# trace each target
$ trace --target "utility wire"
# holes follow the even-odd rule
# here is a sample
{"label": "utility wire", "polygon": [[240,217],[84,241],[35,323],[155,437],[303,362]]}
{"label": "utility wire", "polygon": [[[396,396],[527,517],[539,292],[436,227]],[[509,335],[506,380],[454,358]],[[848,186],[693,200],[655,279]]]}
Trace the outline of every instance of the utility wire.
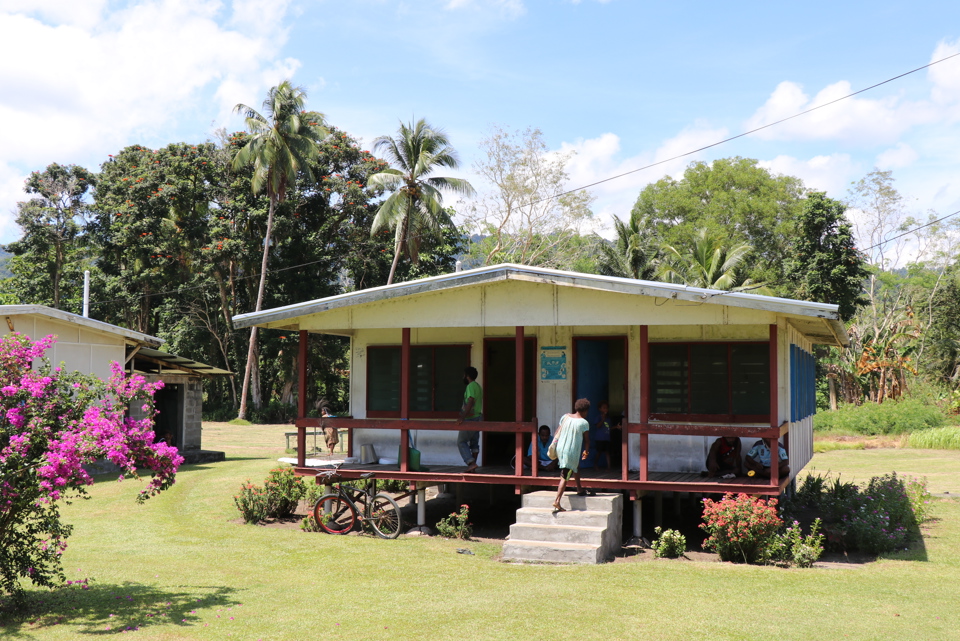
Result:
{"label": "utility wire", "polygon": [[916,68],[849,94],[770,123],[739,134],[718,141],[687,152],[603,179],[577,188],[529,202],[525,206],[532,206],[547,201],[555,199],[614,180],[712,148],[749,135],[799,117],[858,95],[953,58],[960,56],[959,52]]}
{"label": "utility wire", "polygon": [[[960,215],[960,209],[950,214],[946,215],[913,228],[868,247],[858,251],[865,253],[871,250],[882,246],[903,237],[914,233],[922,229],[933,225],[948,219],[954,216]],[[732,291],[722,291],[712,294],[707,298],[734,293],[742,293],[757,289],[764,287],[771,286],[767,283]],[[772,286],[782,285],[784,281],[779,281],[772,284]],[[825,264],[830,265],[841,259],[836,259]]]}
{"label": "utility wire", "polygon": [[[937,60],[825,103],[731,137],[726,138],[690,151],[600,180],[577,188],[529,202],[525,206],[531,206],[567,195],[608,182],[715,147],[799,117],[842,101],[959,56],[960,52]],[[136,298],[172,294],[206,287],[206,285],[201,285],[141,295]],[[867,249],[868,250],[958,214],[959,211],[911,230]],[[271,270],[267,269],[267,274],[280,272],[312,265],[324,261],[314,261],[293,266]],[[91,304],[93,307],[109,303],[130,301],[129,297],[96,302]],[[236,280],[259,278],[260,272],[248,276],[240,277]],[[740,292],[751,291],[768,285],[760,285],[738,291]],[[715,296],[734,292],[721,292],[710,296]]]}

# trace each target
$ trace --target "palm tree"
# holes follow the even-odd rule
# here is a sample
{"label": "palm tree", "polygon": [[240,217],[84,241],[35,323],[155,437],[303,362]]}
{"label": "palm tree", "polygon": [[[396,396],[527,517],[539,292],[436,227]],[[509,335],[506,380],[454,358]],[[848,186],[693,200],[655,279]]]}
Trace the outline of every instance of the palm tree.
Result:
{"label": "palm tree", "polygon": [[662,246],[663,258],[656,271],[657,280],[711,289],[734,291],[749,291],[760,294],[771,295],[770,290],[762,283],[755,282],[746,275],[746,259],[754,249],[751,245],[744,243],[729,248],[718,235],[711,234],[706,229],[702,229],[694,236],[692,251],[684,252],[675,247],[668,245]]}
{"label": "palm tree", "polygon": [[628,225],[614,215],[614,223],[616,238],[612,244],[604,241],[598,245],[597,267],[599,273],[603,275],[637,279],[652,279],[655,275],[659,248],[656,243],[645,237],[641,232],[637,220],[632,217]]}
{"label": "palm tree", "polygon": [[[263,300],[274,216],[277,206],[285,200],[288,188],[295,182],[300,172],[308,182],[314,180],[310,165],[319,155],[318,142],[327,135],[323,113],[304,111],[306,93],[302,88],[293,86],[287,79],[269,90],[262,107],[266,116],[243,104],[237,104],[234,112],[243,113],[251,138],[233,159],[232,166],[235,171],[252,165],[252,190],[255,195],[265,190],[269,198],[268,216],[264,240],[259,286],[254,311],[260,311]],[[248,391],[255,355],[257,328],[253,327],[251,331],[238,418],[246,418]]]}
{"label": "palm tree", "polygon": [[409,125],[401,123],[396,138],[381,136],[374,141],[374,148],[388,160],[392,166],[370,177],[369,185],[378,186],[393,192],[381,205],[372,223],[371,236],[384,229],[393,229],[395,233],[395,253],[387,282],[389,286],[393,281],[400,256],[405,251],[415,265],[418,260],[420,241],[424,234],[437,232],[445,225],[453,224],[443,207],[441,189],[469,196],[475,192],[467,180],[445,177],[427,176],[438,167],[457,168],[460,162],[445,133],[421,119]]}

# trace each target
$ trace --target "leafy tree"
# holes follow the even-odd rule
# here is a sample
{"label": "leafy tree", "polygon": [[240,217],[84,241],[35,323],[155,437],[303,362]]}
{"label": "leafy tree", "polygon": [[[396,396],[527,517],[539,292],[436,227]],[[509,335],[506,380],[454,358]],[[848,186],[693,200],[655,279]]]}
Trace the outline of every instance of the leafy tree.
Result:
{"label": "leafy tree", "polygon": [[637,220],[632,218],[627,224],[614,215],[614,225],[616,237],[612,243],[602,242],[597,245],[596,265],[599,274],[618,277],[649,280],[655,277],[660,250],[659,244],[645,236],[638,227]]}
{"label": "leafy tree", "polygon": [[[82,466],[104,457],[120,467],[123,474],[135,474],[137,467],[150,469],[156,474],[136,500],[142,501],[172,485],[183,458],[164,442],[154,443],[152,395],[163,383],[146,384],[141,376],[125,377],[120,364],[114,363],[113,374],[107,383],[92,376],[53,369],[42,355],[54,342],[53,336],[35,342],[15,332],[0,339],[0,522],[0,587],[19,601],[23,595],[22,581],[50,587],[64,580],[61,557],[72,528],[60,521],[59,504],[71,497],[85,494],[85,486],[94,482]],[[129,418],[126,410],[133,401],[145,408],[143,419]]]}
{"label": "leafy tree", "polygon": [[127,147],[102,165],[95,197],[95,216],[86,230],[99,255],[98,268],[102,275],[97,284],[99,302],[92,304],[102,319],[150,334],[158,334],[160,326],[157,311],[167,295],[188,279],[198,264],[205,238],[211,187],[218,179],[213,162],[214,145],[208,143],[197,145],[175,143],[157,151],[137,145]]}
{"label": "leafy tree", "polygon": [[95,183],[95,176],[85,168],[75,165],[61,165],[53,163],[42,172],[32,172],[26,181],[25,192],[35,196],[28,201],[18,203],[17,223],[23,231],[23,238],[8,245],[7,249],[14,255],[8,263],[13,276],[10,287],[16,299],[25,304],[43,304],[59,309],[78,311],[82,293],[83,268],[85,263],[81,240],[84,219],[89,213],[88,196]]}
{"label": "leafy tree", "polygon": [[386,160],[394,166],[383,170],[370,178],[370,184],[392,192],[380,207],[372,223],[371,235],[386,229],[394,229],[394,256],[386,284],[393,283],[400,255],[405,252],[414,265],[418,262],[420,244],[423,238],[440,231],[442,227],[453,225],[443,207],[441,190],[468,196],[474,192],[469,182],[458,178],[430,176],[439,167],[455,169],[459,166],[459,160],[445,133],[421,120],[408,124],[401,123],[396,137],[382,136],[374,140],[374,148],[385,156]]}
{"label": "leafy tree", "polygon": [[774,175],[760,166],[756,160],[734,157],[707,162],[691,162],[680,181],[667,177],[648,186],[642,190],[631,212],[631,219],[662,242],[685,253],[693,249],[694,240],[702,228],[714,236],[721,236],[734,244],[749,244],[755,249],[749,271],[754,280],[774,283],[782,281],[782,261],[792,245],[795,222],[801,208],[805,190],[801,180],[792,176]]}
{"label": "leafy tree", "polygon": [[731,247],[726,244],[722,238],[702,228],[694,237],[691,250],[687,251],[668,245],[662,247],[662,259],[656,270],[656,278],[662,281],[712,289],[736,291],[749,290],[753,293],[769,294],[769,290],[761,283],[757,283],[747,276],[748,269],[746,261],[753,251],[753,247],[748,244],[739,244]]}
{"label": "leafy tree", "polygon": [[522,132],[511,132],[495,127],[490,136],[480,143],[486,157],[476,163],[475,169],[491,187],[474,205],[465,225],[477,240],[470,248],[471,261],[486,265],[506,262],[555,268],[569,269],[593,249],[590,243],[581,242],[580,232],[583,225],[593,217],[590,208],[592,198],[584,189],[568,193],[568,175],[566,169],[574,153],[550,153],[540,130],[529,128]]}
{"label": "leafy tree", "polygon": [[866,268],[864,258],[856,248],[851,226],[845,216],[846,206],[839,201],[828,198],[823,192],[812,192],[805,199],[797,220],[795,242],[786,262],[785,279],[790,284],[793,298],[841,305],[839,312],[842,319],[850,320],[859,308],[869,302],[862,291],[869,274]]}
{"label": "leafy tree", "polygon": [[[259,286],[253,311],[260,311],[263,300],[272,235],[274,214],[278,204],[284,201],[288,190],[302,173],[306,180],[313,182],[310,161],[316,159],[318,153],[317,144],[326,134],[323,114],[316,112],[307,113],[304,109],[306,94],[302,88],[295,87],[287,80],[270,89],[263,105],[264,115],[243,104],[238,104],[234,110],[244,114],[251,137],[236,155],[233,164],[235,170],[252,164],[253,174],[251,185],[254,194],[265,190],[269,198],[269,210],[263,244]],[[246,417],[248,392],[256,350],[257,328],[253,327],[250,332],[249,345],[240,402],[239,418]]]}

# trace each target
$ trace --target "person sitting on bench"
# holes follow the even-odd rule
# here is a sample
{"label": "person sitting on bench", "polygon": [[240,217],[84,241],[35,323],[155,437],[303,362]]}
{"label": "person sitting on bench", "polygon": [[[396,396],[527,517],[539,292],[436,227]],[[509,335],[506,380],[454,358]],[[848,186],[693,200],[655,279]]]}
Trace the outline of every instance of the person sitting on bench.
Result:
{"label": "person sitting on bench", "polygon": [[[752,471],[757,475],[767,478],[771,478],[771,453],[764,439],[759,439],[752,447],[747,454],[745,461],[748,472]],[[784,479],[789,475],[790,469],[788,463],[788,456],[784,447],[778,442],[779,465],[778,468],[778,479]]]}
{"label": "person sitting on bench", "polygon": [[[538,432],[537,444],[538,456],[538,465],[540,470],[552,470],[557,468],[557,462],[549,458],[548,451],[552,436],[548,425],[540,425]],[[528,447],[527,453],[523,458],[523,466],[529,469],[532,465],[531,459],[532,455],[532,442]]]}
{"label": "person sitting on bench", "polygon": [[717,439],[710,448],[706,461],[707,472],[704,476],[713,477],[720,476],[726,478],[731,478],[743,475],[741,452],[741,441],[739,437],[724,436]]}

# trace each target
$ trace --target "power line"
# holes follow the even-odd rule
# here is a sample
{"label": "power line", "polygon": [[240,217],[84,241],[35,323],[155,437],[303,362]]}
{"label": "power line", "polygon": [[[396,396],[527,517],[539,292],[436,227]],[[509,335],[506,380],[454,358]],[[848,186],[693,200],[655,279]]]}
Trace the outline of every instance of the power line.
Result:
{"label": "power line", "polygon": [[[959,210],[905,231],[895,236],[885,239],[878,243],[858,251],[865,253],[871,250],[882,246],[886,244],[948,219],[954,216],[960,215],[960,210]],[[749,287],[734,291],[722,291],[712,294],[707,298],[734,293],[743,293],[771,285],[767,283],[763,283],[755,286]],[[838,258],[825,264],[830,265],[842,259]],[[783,284],[783,280],[772,284],[772,286]]]}
{"label": "power line", "polygon": [[547,201],[555,199],[614,180],[709,149],[763,130],[853,97],[935,65],[960,56],[960,52],[929,63],[849,94],[770,123],[678,155],[609,177],[583,186],[527,203],[528,207]]}
{"label": "power line", "polygon": [[[959,56],[960,52],[926,64],[833,100],[770,123],[678,155],[609,177],[577,188],[529,202],[526,206],[531,206],[567,195],[608,182],[715,147],[799,117],[842,101]],[[140,294],[137,298],[148,296],[172,294],[207,287],[204,285],[147,294]],[[324,261],[314,261],[274,270],[267,270],[268,274],[272,272],[276,273],[308,266]],[[960,213],[956,212],[935,221],[931,222],[893,238],[885,240],[882,244]],[[116,302],[125,302],[131,298],[123,298],[95,302],[93,306]],[[241,280],[258,278],[261,274],[258,273],[236,279]],[[761,288],[767,285],[759,285],[740,292]],[[722,292],[711,296],[720,295],[733,292]]]}

